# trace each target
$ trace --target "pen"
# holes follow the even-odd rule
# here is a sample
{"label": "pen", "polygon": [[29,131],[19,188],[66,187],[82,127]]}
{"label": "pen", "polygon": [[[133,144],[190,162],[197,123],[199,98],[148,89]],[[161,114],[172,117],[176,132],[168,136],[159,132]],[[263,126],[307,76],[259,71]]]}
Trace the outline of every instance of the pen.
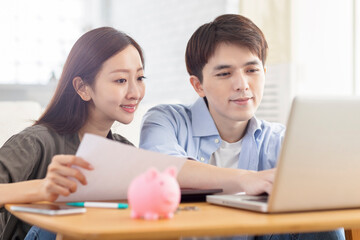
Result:
{"label": "pen", "polygon": [[66,205],[80,207],[87,207],[104,208],[111,208],[124,209],[128,208],[128,204],[124,203],[120,203],[102,202],[68,202],[70,203],[66,203]]}

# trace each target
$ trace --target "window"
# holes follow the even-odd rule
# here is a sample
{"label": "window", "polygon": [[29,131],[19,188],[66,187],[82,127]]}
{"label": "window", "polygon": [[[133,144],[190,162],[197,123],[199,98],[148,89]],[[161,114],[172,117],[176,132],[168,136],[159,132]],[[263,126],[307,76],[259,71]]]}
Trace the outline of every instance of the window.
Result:
{"label": "window", "polygon": [[2,38],[0,38],[0,64],[2,71],[0,80],[0,84],[47,84],[50,79],[59,77],[66,57],[71,47],[84,30],[84,0],[59,0],[55,1],[39,0],[10,0],[0,2],[0,28],[2,31]]}

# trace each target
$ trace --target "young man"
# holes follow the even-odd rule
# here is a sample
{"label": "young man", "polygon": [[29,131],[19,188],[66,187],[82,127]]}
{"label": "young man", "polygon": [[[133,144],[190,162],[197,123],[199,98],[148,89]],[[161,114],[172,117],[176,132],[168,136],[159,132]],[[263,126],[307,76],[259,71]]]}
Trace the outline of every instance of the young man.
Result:
{"label": "young man", "polygon": [[[189,40],[186,51],[186,61],[187,69],[190,75],[190,82],[200,97],[195,103],[189,106],[181,105],[161,105],[153,108],[145,115],[140,140],[140,147],[151,150],[177,156],[190,158],[202,163],[213,165],[217,167],[209,172],[204,164],[186,163],[178,178],[181,186],[194,187],[224,187],[228,182],[238,183],[239,188],[225,189],[229,192],[242,190],[249,194],[270,193],[275,172],[275,168],[285,130],[283,125],[276,123],[270,123],[256,118],[255,113],[262,99],[264,88],[266,68],[264,67],[267,53],[267,43],[261,30],[251,21],[243,16],[235,15],[221,15],[213,21],[198,28]],[[340,231],[306,234],[271,236],[283,239],[338,239],[343,239]],[[226,176],[225,169],[238,170],[241,177]]]}

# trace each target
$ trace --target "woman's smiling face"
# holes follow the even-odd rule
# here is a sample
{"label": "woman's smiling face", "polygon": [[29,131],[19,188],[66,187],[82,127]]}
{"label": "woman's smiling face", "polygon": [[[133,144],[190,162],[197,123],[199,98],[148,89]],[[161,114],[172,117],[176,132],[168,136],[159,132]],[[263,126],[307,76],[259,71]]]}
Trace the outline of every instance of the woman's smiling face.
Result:
{"label": "woman's smiling face", "polygon": [[124,124],[128,124],[132,121],[136,110],[145,93],[145,85],[143,81],[144,77],[144,72],[140,54],[134,46],[128,45],[125,49],[116,54],[104,62],[101,69],[97,75],[93,86],[88,88],[88,93],[91,98],[89,113],[96,119],[100,121],[118,121]]}

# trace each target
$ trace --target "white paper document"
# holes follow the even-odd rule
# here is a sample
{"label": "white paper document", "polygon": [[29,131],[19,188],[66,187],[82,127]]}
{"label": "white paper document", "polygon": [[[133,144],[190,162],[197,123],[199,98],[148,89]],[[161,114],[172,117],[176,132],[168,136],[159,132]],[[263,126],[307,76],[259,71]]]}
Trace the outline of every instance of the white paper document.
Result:
{"label": "white paper document", "polygon": [[91,134],[85,134],[83,139],[77,151],[76,155],[84,159],[94,166],[94,170],[90,171],[79,168],[81,172],[85,175],[87,181],[87,185],[82,185],[79,181],[76,192],[71,194],[67,197],[60,196],[57,200],[59,202],[100,200],[113,200],[126,199],[128,186],[135,177],[143,173],[151,167],[154,167],[160,171],[164,171],[167,167],[174,166],[179,172],[182,167],[186,159],[140,149],[115,141]]}

